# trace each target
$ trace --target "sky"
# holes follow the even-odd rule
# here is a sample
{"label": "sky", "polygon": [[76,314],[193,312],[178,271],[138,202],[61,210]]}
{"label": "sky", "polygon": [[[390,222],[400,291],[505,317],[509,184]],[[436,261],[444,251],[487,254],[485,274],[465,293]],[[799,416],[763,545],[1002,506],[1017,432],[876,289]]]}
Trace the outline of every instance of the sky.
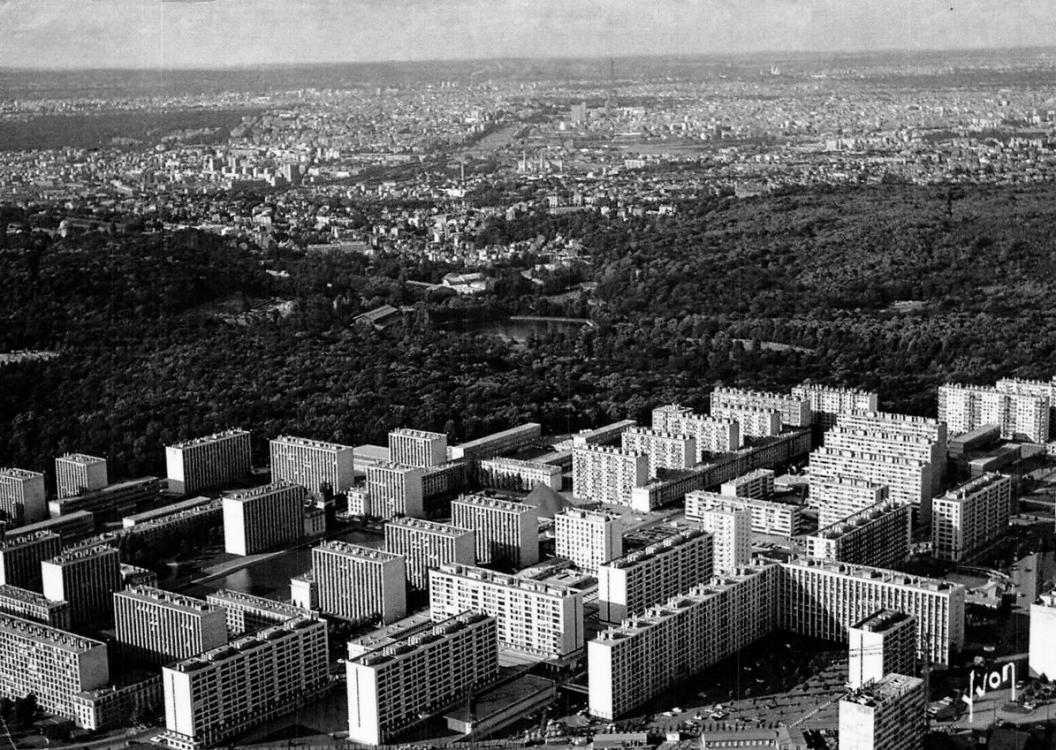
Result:
{"label": "sky", "polygon": [[632,55],[1000,48],[1056,45],[1056,0],[0,0],[0,67],[61,68],[213,68],[291,63],[535,57],[614,57]]}

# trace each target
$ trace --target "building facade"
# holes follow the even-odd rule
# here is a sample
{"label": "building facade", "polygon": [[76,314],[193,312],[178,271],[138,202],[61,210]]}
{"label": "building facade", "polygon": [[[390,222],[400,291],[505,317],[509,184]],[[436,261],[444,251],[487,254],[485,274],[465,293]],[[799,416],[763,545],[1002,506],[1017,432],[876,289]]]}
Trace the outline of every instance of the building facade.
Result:
{"label": "building facade", "polygon": [[388,520],[401,515],[413,517],[424,517],[423,469],[401,465],[390,462],[382,462],[366,468],[366,491],[370,515]]}
{"label": "building facade", "polygon": [[731,501],[725,502],[714,502],[696,510],[694,516],[701,529],[712,536],[713,566],[714,574],[727,574],[748,565],[751,559],[751,511],[742,501]]}
{"label": "building facade", "polygon": [[528,579],[475,567],[450,564],[430,570],[429,601],[433,620],[441,621],[470,610],[491,616],[496,619],[498,640],[501,646],[548,659],[559,659],[576,654],[584,647],[583,612],[583,595],[580,591],[553,581]]}
{"label": "building facade", "polygon": [[0,583],[35,591],[42,591],[41,562],[57,555],[62,551],[62,541],[59,535],[45,530],[7,538],[0,543]]}
{"label": "building facade", "polygon": [[658,476],[658,469],[683,469],[693,466],[697,461],[697,452],[695,440],[691,437],[659,432],[648,428],[634,427],[621,433],[621,451],[626,454],[638,454],[643,453],[648,456],[648,471],[650,477]]}
{"label": "building facade", "polygon": [[772,437],[780,434],[782,425],[781,412],[775,409],[759,407],[712,407],[711,414],[713,418],[733,420],[737,422],[742,439],[751,438]]}
{"label": "building facade", "polygon": [[703,461],[707,455],[726,453],[736,450],[742,445],[742,437],[739,423],[733,419],[695,414],[688,407],[672,404],[655,408],[652,413],[652,429],[657,432],[693,438],[697,449],[696,461]]}
{"label": "building facade", "polygon": [[133,586],[114,593],[113,598],[116,638],[121,648],[122,656],[130,662],[145,666],[157,667],[219,647],[229,642],[225,612],[204,601],[157,588],[144,586]]}
{"label": "building facade", "polygon": [[798,399],[806,399],[814,416],[814,422],[824,429],[829,429],[835,424],[839,416],[859,411],[874,412],[878,411],[878,393],[852,388],[829,387],[815,384],[803,384],[792,388],[791,395]]}
{"label": "building facade", "polygon": [[59,498],[71,497],[90,491],[99,490],[108,485],[107,461],[103,458],[74,453],[65,455],[55,459],[56,492]]}
{"label": "building facade", "polygon": [[556,556],[571,560],[580,568],[587,571],[595,571],[600,565],[622,556],[622,534],[619,516],[615,514],[574,509],[568,509],[563,512],[556,514],[554,519],[555,551]]}
{"label": "building facade", "polygon": [[812,415],[808,399],[777,393],[725,387],[718,387],[711,393],[711,414],[717,414],[726,409],[758,408],[779,411],[782,425],[801,428],[810,427],[812,422]]}
{"label": "building facade", "polygon": [[804,539],[809,557],[882,568],[892,568],[909,555],[911,542],[911,512],[908,507],[887,501],[863,510],[819,531]]}
{"label": "building facade", "polygon": [[910,615],[892,610],[881,610],[848,628],[848,685],[853,689],[860,689],[872,683],[881,681],[887,674],[894,673],[913,676],[917,673],[916,626],[914,618]]}
{"label": "building facade", "polygon": [[403,556],[340,541],[327,541],[312,549],[313,573],[320,609],[323,613],[354,621],[369,619],[389,623],[404,617],[407,611],[405,562]]}
{"label": "building facade", "polygon": [[16,468],[0,468],[0,509],[6,517],[9,526],[18,526],[43,520],[48,516],[45,491],[45,481],[42,473]]}
{"label": "building facade", "polygon": [[869,481],[836,476],[829,480],[816,479],[812,476],[809,483],[808,506],[818,509],[819,517],[819,528],[828,527],[862,510],[876,505],[889,499],[890,495],[888,485]]}
{"label": "building facade", "polygon": [[211,606],[224,612],[229,635],[234,637],[252,633],[279,623],[310,615],[309,609],[288,603],[227,589],[222,589],[207,595],[206,602]]}
{"label": "building facade", "polygon": [[766,500],[774,495],[774,471],[767,469],[757,469],[722,483],[719,494],[735,497]]}
{"label": "building facade", "polygon": [[613,447],[588,445],[573,448],[573,494],[580,499],[615,505],[627,505],[631,503],[632,490],[647,483],[649,476],[649,457],[643,453],[627,453]]}
{"label": "building facade", "polygon": [[385,548],[388,552],[403,556],[406,566],[406,574],[409,585],[419,590],[428,590],[428,571],[443,564],[452,563],[476,565],[475,531],[454,525],[413,518],[395,518],[384,525]]}
{"label": "building facade", "polygon": [[222,497],[222,503],[225,549],[228,554],[249,555],[265,551],[304,537],[304,512],[305,490],[303,486],[280,480],[264,486],[227,493]]}
{"label": "building facade", "polygon": [[244,480],[251,472],[251,452],[250,435],[248,431],[237,428],[167,446],[165,450],[169,491],[181,494],[191,494],[205,489],[220,488]]}
{"label": "building facade", "polygon": [[839,729],[840,747],[852,750],[905,750],[924,747],[926,697],[923,679],[895,673],[891,673],[878,682],[854,691],[839,702]]}
{"label": "building facade", "polygon": [[405,428],[389,432],[388,437],[388,443],[390,458],[392,462],[404,465],[422,468],[427,468],[441,465],[447,461],[447,436],[442,433],[430,432]]}
{"label": "building facade", "polygon": [[969,432],[985,425],[999,425],[1003,439],[1016,439],[1039,443],[1047,443],[1050,432],[1050,396],[1037,394],[1029,388],[1016,386],[1016,381],[1005,380],[1001,389],[996,387],[947,384],[938,389],[938,418],[947,423],[950,433],[956,435]]}
{"label": "building facade", "polygon": [[987,473],[955,488],[933,500],[932,529],[933,554],[936,558],[959,562],[988,547],[1006,536],[1008,527],[1012,496],[1012,482],[1010,477],[994,473]]}
{"label": "building facade", "polygon": [[460,528],[473,530],[475,539],[477,564],[492,565],[518,569],[534,565],[539,559],[538,524],[538,512],[535,506],[478,495],[465,495],[451,503],[451,524]]}
{"label": "building facade", "polygon": [[322,500],[328,487],[330,494],[344,494],[355,482],[353,447],[339,444],[289,436],[279,436],[269,442],[271,482],[286,482],[303,486],[311,497]]}
{"label": "building facade", "polygon": [[541,484],[555,491],[560,491],[562,484],[562,471],[560,466],[541,462],[499,457],[482,460],[479,467],[479,477],[481,484],[490,487],[528,491]]}
{"label": "building facade", "polygon": [[38,592],[4,584],[0,586],[0,612],[18,617],[35,621],[60,630],[69,630],[72,626],[69,604],[63,601],[51,601]]}
{"label": "building facade", "polygon": [[112,594],[122,588],[119,550],[106,545],[92,545],[68,550],[41,563],[42,587],[44,596],[55,601],[65,601],[69,603],[71,620],[75,626],[108,621],[112,612]]}

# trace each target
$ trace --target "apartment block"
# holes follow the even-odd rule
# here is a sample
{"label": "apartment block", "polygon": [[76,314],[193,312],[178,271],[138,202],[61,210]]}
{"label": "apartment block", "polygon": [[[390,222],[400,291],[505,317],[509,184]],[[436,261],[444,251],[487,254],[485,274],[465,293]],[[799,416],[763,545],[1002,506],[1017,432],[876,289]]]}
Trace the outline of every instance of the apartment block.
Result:
{"label": "apartment block", "polygon": [[712,418],[727,419],[737,421],[742,439],[747,438],[759,438],[775,436],[781,434],[782,420],[782,412],[776,409],[750,406],[748,407],[712,407],[711,412]]}
{"label": "apartment block", "polygon": [[635,427],[621,433],[621,451],[625,454],[645,454],[648,458],[648,472],[650,477],[658,476],[658,469],[684,469],[692,466],[696,463],[698,454],[694,438],[658,432],[649,428]]}
{"label": "apartment block", "polygon": [[42,473],[16,468],[0,468],[0,509],[8,521],[8,526],[18,526],[43,520],[48,516],[45,492],[45,481]]}
{"label": "apartment block", "polygon": [[123,528],[127,529],[129,534],[145,541],[206,533],[211,529],[223,523],[223,500],[200,497],[160,508],[122,518]]}
{"label": "apartment block", "polygon": [[225,612],[199,599],[148,586],[134,586],[114,593],[113,600],[117,644],[120,644],[122,655],[132,663],[154,667],[190,657],[226,644],[228,640]]}
{"label": "apartment block", "polygon": [[573,448],[573,492],[576,497],[585,500],[615,505],[630,505],[632,489],[645,485],[649,478],[649,457],[643,453],[626,453],[610,446],[588,446]]}
{"label": "apartment block", "polygon": [[635,427],[637,423],[633,420],[621,420],[598,428],[582,430],[572,436],[572,446],[601,445],[612,445],[620,443],[622,433],[628,429]]}
{"label": "apartment block", "polygon": [[810,557],[890,569],[909,555],[911,542],[911,512],[909,507],[886,501],[847,517],[833,525],[821,529],[804,540]]}
{"label": "apartment block", "polygon": [[44,596],[52,600],[69,602],[70,614],[74,626],[108,621],[112,612],[112,594],[122,588],[119,550],[106,545],[92,545],[67,550],[41,563],[42,587]]}
{"label": "apartment block", "polygon": [[531,445],[539,441],[542,435],[541,424],[530,422],[457,445],[451,447],[450,454],[452,459],[467,458],[478,460],[490,458],[515,451],[520,448]]}
{"label": "apartment block", "polygon": [[807,383],[792,388],[791,396],[798,399],[806,399],[814,416],[814,421],[824,429],[828,429],[834,426],[839,416],[859,411],[872,412],[878,411],[878,393],[854,388],[830,387]]}
{"label": "apartment block", "polygon": [[701,529],[712,536],[713,558],[713,566],[715,574],[728,574],[749,564],[751,559],[751,512],[744,502],[739,501],[713,502],[696,510],[694,516]]}
{"label": "apartment block", "polygon": [[287,482],[305,487],[312,499],[322,499],[328,494],[344,494],[354,483],[355,479],[353,454],[354,448],[350,446],[291,436],[279,436],[269,442],[270,465],[272,482]]}
{"label": "apartment block", "polygon": [[390,460],[395,463],[422,468],[438,466],[447,461],[447,436],[442,433],[430,432],[406,428],[402,428],[388,433],[388,443]]}
{"label": "apartment block", "polygon": [[988,473],[950,490],[944,495],[933,499],[932,522],[933,552],[936,558],[959,562],[986,548],[1005,536],[1007,532],[1012,498],[1012,483],[1010,477],[994,473]]}
{"label": "apartment block", "polygon": [[76,511],[57,518],[51,518],[11,529],[6,529],[6,539],[11,540],[17,538],[26,538],[44,532],[50,532],[58,535],[63,545],[71,545],[92,535],[95,530],[95,521],[94,514],[88,511]]}
{"label": "apartment block", "polygon": [[214,745],[268,720],[296,710],[314,699],[330,681],[325,622],[310,618],[297,618],[233,641],[227,645],[162,668],[166,726],[165,743],[174,750],[197,750]]}
{"label": "apartment block", "polygon": [[478,495],[465,495],[451,503],[451,523],[460,528],[473,530],[475,536],[477,564],[502,566],[518,569],[534,565],[539,559],[538,524],[538,511],[534,506]]}
{"label": "apartment block", "polygon": [[839,701],[839,729],[840,747],[852,750],[904,750],[924,747],[926,695],[923,679],[892,673],[875,683],[855,691]]}
{"label": "apartment block", "polygon": [[100,520],[115,519],[130,512],[138,505],[154,502],[160,495],[162,489],[157,477],[149,476],[120,482],[72,496],[51,500],[48,504],[49,513],[52,518],[88,510]]}
{"label": "apartment block", "polygon": [[912,675],[917,673],[916,658],[916,625],[913,616],[892,610],[880,610],[849,628],[848,636],[849,650],[848,685],[854,690],[882,680],[889,673]]}
{"label": "apartment block", "polygon": [[1030,672],[1039,676],[1043,675],[1051,680],[1056,673],[1056,592],[1051,591],[1040,596],[1030,607],[1029,634],[1029,655],[1028,662]]}
{"label": "apartment block", "polygon": [[107,463],[105,459],[84,454],[72,453],[55,459],[56,490],[59,498],[71,497],[88,492],[101,489],[109,484],[108,479]]}
{"label": "apartment block", "polygon": [[997,381],[995,385],[996,390],[1019,395],[1028,395],[1048,398],[1050,409],[1050,438],[1056,430],[1056,375],[1049,381],[1042,381],[1011,378],[1004,378]]}
{"label": "apartment block", "polygon": [[235,637],[255,632],[286,621],[311,615],[308,609],[289,603],[227,589],[222,589],[207,595],[206,602],[211,606],[219,609],[225,613],[226,624],[229,635]]}
{"label": "apartment block", "polygon": [[38,592],[3,583],[0,587],[0,612],[22,618],[35,621],[59,630],[69,630],[72,626],[69,603],[62,601],[51,601]]}
{"label": "apartment block", "polygon": [[714,569],[712,539],[711,534],[695,529],[683,529],[656,543],[601,565],[597,568],[599,617],[603,622],[618,622],[711,578]]}
{"label": "apartment block", "polygon": [[779,626],[792,632],[833,641],[845,641],[850,627],[883,608],[910,614],[916,619],[917,654],[935,664],[949,665],[951,653],[960,650],[964,643],[965,588],[961,585],[883,569],[805,558],[782,563],[779,611]]}
{"label": "apartment block", "polygon": [[428,590],[428,571],[443,564],[452,563],[476,565],[475,531],[454,525],[413,518],[395,518],[384,525],[385,549],[391,553],[401,555],[405,560],[407,581],[413,587],[420,590]]}
{"label": "apartment block", "polygon": [[711,395],[711,414],[716,414],[726,409],[758,408],[774,410],[780,412],[782,425],[801,428],[810,427],[812,422],[812,414],[808,399],[777,393],[725,387],[715,388]]}
{"label": "apartment block", "polygon": [[12,536],[0,542],[0,583],[40,592],[42,588],[41,561],[57,556],[62,550],[62,541],[58,535],[47,531],[39,531],[34,533]]}
{"label": "apartment block", "polygon": [[243,481],[251,472],[251,452],[250,435],[248,431],[236,428],[178,443],[166,447],[165,451],[169,491],[181,494],[191,494],[206,489],[220,488]]}
{"label": "apartment block", "polygon": [[320,609],[323,613],[354,621],[375,618],[386,624],[404,617],[407,611],[405,562],[403,556],[340,541],[327,541],[312,549],[313,569]]}
{"label": "apartment block", "polygon": [[700,522],[704,511],[715,507],[726,508],[731,507],[731,503],[741,502],[751,515],[751,529],[753,533],[780,536],[788,538],[802,534],[805,526],[805,520],[802,507],[795,504],[775,501],[732,496],[719,493],[697,491],[685,495],[685,514],[687,521]]}
{"label": "apartment block", "polygon": [[228,554],[247,555],[262,552],[301,538],[304,534],[304,512],[305,490],[303,486],[282,481],[259,487],[227,493],[222,497],[225,549]]}
{"label": "apartment block", "polygon": [[366,468],[366,489],[370,507],[370,515],[388,520],[400,515],[415,517],[424,517],[423,469],[401,465],[390,462],[382,462]]}
{"label": "apartment block", "polygon": [[828,527],[860,511],[888,500],[891,494],[887,485],[868,481],[835,476],[828,480],[816,479],[811,475],[809,485],[808,506],[819,510],[819,528]]}
{"label": "apartment block", "polygon": [[349,740],[360,744],[376,745],[389,742],[402,730],[420,721],[422,717],[466,698],[498,677],[498,647],[496,619],[482,614],[468,612],[421,628],[412,634],[398,639],[382,638],[375,648],[365,654],[350,646],[346,669]]}
{"label": "apartment block", "polygon": [[441,621],[469,610],[495,617],[500,646],[549,659],[561,659],[581,651],[584,645],[583,592],[551,579],[534,579],[499,573],[477,567],[449,564],[430,570],[429,599],[433,620]]}
{"label": "apartment block", "polygon": [[672,685],[703,670],[771,632],[776,626],[777,565],[747,567],[731,575],[715,578],[624,620],[622,624],[602,631],[588,643],[588,709],[593,716],[610,720],[622,716]]}
{"label": "apartment block", "polygon": [[11,697],[22,697],[32,692],[37,698],[39,708],[47,713],[72,719],[77,718],[71,698],[79,692],[100,687],[109,682],[109,670],[106,645],[100,641],[83,637],[22,618],[10,615],[0,615],[0,695]]}
{"label": "apartment block", "polygon": [[556,556],[566,558],[572,561],[581,569],[594,572],[600,565],[622,556],[622,528],[619,516],[615,514],[577,509],[568,509],[554,516],[555,551]]}
{"label": "apartment block", "polygon": [[555,491],[560,491],[562,484],[562,471],[559,465],[503,457],[481,460],[479,470],[480,483],[489,487],[529,491],[541,484]]}
{"label": "apartment block", "polygon": [[1047,443],[1050,432],[1050,395],[1040,395],[1027,388],[1016,387],[1015,381],[1003,381],[1002,388],[953,384],[942,385],[938,390],[938,417],[946,423],[951,434],[958,435],[992,424],[1000,426],[1002,438],[1022,440],[1038,443]]}
{"label": "apartment block", "polygon": [[720,488],[720,494],[742,498],[767,500],[774,495],[774,471],[767,469],[757,469],[724,482]]}
{"label": "apartment block", "polygon": [[694,438],[697,451],[696,461],[703,461],[707,455],[726,453],[736,450],[741,446],[742,436],[739,423],[733,419],[695,414],[689,408],[674,404],[654,408],[651,424],[653,430],[662,433]]}

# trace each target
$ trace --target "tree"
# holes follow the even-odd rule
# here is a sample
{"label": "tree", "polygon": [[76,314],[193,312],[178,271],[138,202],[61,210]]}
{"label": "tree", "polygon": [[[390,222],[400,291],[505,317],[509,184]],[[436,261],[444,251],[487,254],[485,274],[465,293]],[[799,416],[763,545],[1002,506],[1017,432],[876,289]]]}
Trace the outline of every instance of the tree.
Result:
{"label": "tree", "polygon": [[31,692],[24,697],[16,700],[14,706],[14,716],[16,724],[23,728],[31,726],[34,722],[37,710],[37,697]]}

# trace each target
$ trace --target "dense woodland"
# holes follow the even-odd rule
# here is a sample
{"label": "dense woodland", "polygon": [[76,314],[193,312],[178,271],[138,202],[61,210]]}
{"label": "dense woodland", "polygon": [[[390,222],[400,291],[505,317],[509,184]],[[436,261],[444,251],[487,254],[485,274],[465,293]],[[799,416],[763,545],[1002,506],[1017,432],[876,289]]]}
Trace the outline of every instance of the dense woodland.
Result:
{"label": "dense woodland", "polygon": [[[588,252],[588,266],[568,272],[568,282],[594,279],[594,294],[552,295],[561,278],[542,286],[527,282],[513,263],[487,271],[499,280],[493,293],[471,301],[406,283],[436,280],[454,266],[363,255],[306,256],[292,251],[269,251],[193,232],[52,238],[40,233],[13,235],[0,251],[0,352],[22,348],[58,350],[58,359],[0,366],[0,464],[48,471],[54,456],[72,449],[109,457],[112,477],[162,472],[164,443],[236,425],[254,430],[258,462],[264,462],[267,439],[284,432],[349,443],[383,442],[387,430],[402,425],[447,431],[456,442],[532,418],[558,433],[629,416],[644,419],[651,406],[674,399],[704,410],[708,391],[717,383],[784,389],[804,380],[877,389],[884,408],[933,415],[936,385],[948,380],[987,382],[1004,375],[1047,378],[1056,371],[1056,247],[1054,188],[877,186],[837,192],[821,189],[749,199],[716,198],[680,205],[674,217],[622,220],[587,214],[497,221],[482,231],[481,243],[561,235],[581,239]],[[468,323],[511,314],[550,314],[592,318],[596,328],[554,330],[520,345],[475,332]],[[378,332],[353,323],[354,316],[384,302],[407,307],[406,323]],[[295,299],[292,315],[267,314],[243,326],[220,314],[249,310],[265,299]]]}

